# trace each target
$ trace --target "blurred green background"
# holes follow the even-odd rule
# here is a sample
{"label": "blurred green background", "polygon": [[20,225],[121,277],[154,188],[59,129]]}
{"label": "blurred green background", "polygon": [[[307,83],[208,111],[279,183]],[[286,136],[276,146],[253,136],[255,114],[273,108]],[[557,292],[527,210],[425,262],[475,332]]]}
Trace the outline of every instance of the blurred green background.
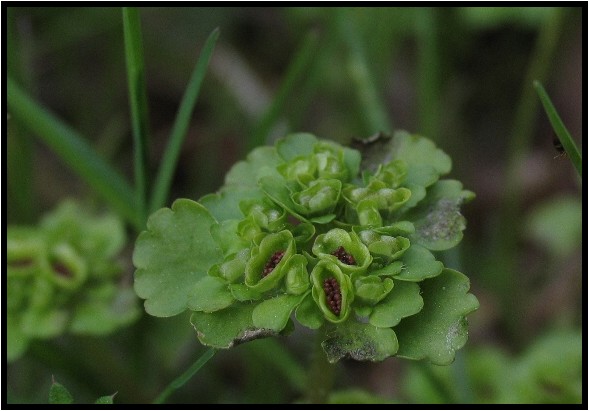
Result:
{"label": "blurred green background", "polygon": [[[469,225],[459,249],[441,255],[446,265],[466,273],[482,307],[470,316],[470,339],[453,365],[444,368],[393,358],[377,364],[346,361],[339,363],[332,402],[389,401],[408,403],[517,402],[581,402],[582,242],[581,181],[566,156],[555,158],[554,134],[531,83],[541,80],[577,145],[582,132],[582,34],[586,8],[310,8],[195,7],[191,8],[141,8],[150,131],[148,165],[152,173],[157,169],[190,73],[207,36],[218,26],[220,34],[182,149],[167,205],[180,196],[195,199],[221,186],[225,172],[251,149],[292,131],[306,131],[344,143],[385,130],[403,129],[429,137],[454,160],[451,175],[478,197],[462,208]],[[121,8],[6,7],[8,74],[39,102],[85,137],[101,156],[133,181],[133,156]],[[203,352],[185,314],[166,320],[144,316],[137,323],[104,339],[66,336],[49,342],[40,341],[25,356],[7,367],[7,401],[13,403],[46,402],[52,375],[71,390],[78,402],[91,402],[98,396],[118,392],[114,403],[149,402]],[[311,338],[302,328],[286,339],[254,342],[218,353],[195,377],[168,399],[178,403],[273,403],[299,401],[304,396],[304,373],[310,363]],[[101,200],[23,125],[8,118],[8,224],[31,224],[70,196],[100,208]],[[129,242],[121,259],[126,268],[126,282],[132,281],[131,253],[137,233],[129,226]]]}

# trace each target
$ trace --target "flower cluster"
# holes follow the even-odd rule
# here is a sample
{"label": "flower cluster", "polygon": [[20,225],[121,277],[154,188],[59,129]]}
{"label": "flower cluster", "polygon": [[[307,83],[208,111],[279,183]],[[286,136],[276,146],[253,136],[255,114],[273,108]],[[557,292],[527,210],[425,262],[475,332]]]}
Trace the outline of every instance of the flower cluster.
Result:
{"label": "flower cluster", "polygon": [[[193,311],[191,321],[202,343],[219,348],[226,348],[243,341],[290,331],[293,327],[292,314],[300,324],[312,329],[325,328],[326,338],[323,345],[330,362],[346,356],[361,360],[380,360],[395,354],[411,358],[429,358],[438,363],[447,363],[453,359],[455,349],[464,344],[466,332],[465,315],[477,308],[479,302],[468,292],[468,280],[463,274],[444,268],[431,251],[454,247],[460,240],[466,223],[459,211],[460,205],[474,196],[456,180],[438,180],[451,169],[450,158],[425,138],[401,132],[390,138],[382,138],[383,161],[371,165],[369,148],[365,153],[305,134],[294,134],[278,141],[274,147],[260,147],[230,170],[220,191],[201,198],[198,203],[179,199],[172,208],[156,212],[137,241],[134,257],[136,267],[135,290],[146,302],[146,311],[159,316],[173,315],[187,308]],[[185,244],[182,255],[168,255],[166,267],[154,253],[169,251],[169,242]],[[439,345],[427,346],[433,334],[446,329],[447,335],[438,335]],[[443,344],[449,345],[441,358],[437,353]],[[179,286],[186,291],[184,295],[176,291]]]}
{"label": "flower cluster", "polygon": [[7,351],[9,360],[14,360],[24,353],[31,340],[56,337],[67,331],[78,334],[107,334],[137,318],[140,313],[136,297],[130,288],[119,288],[117,282],[121,269],[113,259],[126,242],[122,222],[113,216],[94,217],[83,211],[75,202],[64,202],[52,213],[46,216],[38,227],[9,226],[7,232]]}

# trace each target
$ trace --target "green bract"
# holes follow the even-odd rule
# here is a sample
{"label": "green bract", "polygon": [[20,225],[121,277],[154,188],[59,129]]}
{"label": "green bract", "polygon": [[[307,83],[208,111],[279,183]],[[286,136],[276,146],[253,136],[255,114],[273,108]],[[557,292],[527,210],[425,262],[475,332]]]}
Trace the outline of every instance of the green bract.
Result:
{"label": "green bract", "polygon": [[131,289],[117,286],[122,269],[114,259],[125,244],[123,223],[113,216],[96,217],[86,213],[79,205],[68,201],[43,219],[38,227],[9,226],[7,232],[7,285],[9,299],[7,303],[7,352],[9,360],[14,360],[24,353],[31,340],[56,337],[66,332],[78,334],[105,335],[135,320],[140,313],[137,300]]}
{"label": "green bract", "polygon": [[[228,348],[251,339],[286,334],[293,329],[293,320],[310,329],[321,328],[328,360],[334,362],[346,356],[359,360],[379,361],[393,355],[416,359],[427,358],[438,364],[448,364],[466,340],[466,315],[478,308],[478,300],[468,292],[469,282],[466,276],[443,266],[432,251],[447,250],[460,242],[466,224],[459,207],[475,196],[457,181],[439,179],[451,169],[451,159],[426,138],[398,131],[393,137],[383,137],[354,149],[304,133],[292,134],[276,142],[274,147],[258,147],[228,172],[224,184],[217,193],[205,195],[197,202],[185,199],[177,200],[170,209],[162,209],[153,214],[135,246],[134,261],[136,266],[135,289],[146,302],[146,311],[155,316],[175,315],[187,309],[193,311],[191,321],[202,344],[218,348]],[[85,268],[67,248],[59,248],[54,252],[82,279]],[[21,250],[35,250],[39,245],[30,240]],[[26,278],[27,264],[21,264],[19,274]]]}

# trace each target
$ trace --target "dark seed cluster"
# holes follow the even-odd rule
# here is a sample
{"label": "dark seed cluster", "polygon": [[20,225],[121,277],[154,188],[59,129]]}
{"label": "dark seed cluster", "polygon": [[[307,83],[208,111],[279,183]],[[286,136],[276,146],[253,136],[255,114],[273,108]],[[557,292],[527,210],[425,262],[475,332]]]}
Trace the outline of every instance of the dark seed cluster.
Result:
{"label": "dark seed cluster", "polygon": [[334,314],[339,316],[341,309],[341,301],[342,299],[340,287],[337,281],[333,276],[324,280],[323,284],[323,288],[326,295],[327,303]]}
{"label": "dark seed cluster", "polygon": [[66,278],[72,277],[72,274],[68,268],[64,265],[58,262],[53,262],[52,265],[53,271],[57,273],[59,275]]}
{"label": "dark seed cluster", "polygon": [[345,264],[350,265],[356,265],[356,262],[354,258],[351,254],[347,253],[343,247],[344,246],[340,246],[339,248],[332,253],[332,255],[336,256],[339,260]]}
{"label": "dark seed cluster", "polygon": [[266,264],[263,270],[261,277],[262,278],[266,277],[279,263],[283,257],[284,255],[284,251],[276,251],[271,257]]}

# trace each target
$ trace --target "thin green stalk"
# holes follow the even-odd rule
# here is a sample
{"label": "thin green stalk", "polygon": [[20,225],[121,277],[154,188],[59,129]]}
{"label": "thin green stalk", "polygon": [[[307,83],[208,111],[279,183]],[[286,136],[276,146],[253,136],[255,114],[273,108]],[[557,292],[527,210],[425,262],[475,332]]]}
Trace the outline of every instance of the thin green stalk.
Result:
{"label": "thin green stalk", "polygon": [[516,111],[513,129],[509,143],[505,178],[501,188],[504,195],[499,211],[499,220],[496,226],[495,240],[496,248],[492,254],[493,262],[493,282],[502,300],[502,308],[507,327],[515,338],[519,338],[518,321],[522,320],[517,294],[521,291],[516,273],[516,263],[519,250],[517,246],[518,236],[512,228],[520,226],[521,201],[523,197],[518,182],[518,171],[525,153],[530,144],[538,102],[531,85],[534,79],[544,81],[547,77],[557,45],[563,19],[563,12],[558,7],[541,26],[536,44],[524,82],[522,94]]}
{"label": "thin green stalk", "polygon": [[150,203],[150,213],[163,206],[166,202],[182,144],[186,135],[194,107],[196,103],[205,74],[214,49],[215,44],[219,36],[220,31],[217,27],[208,37],[193,71],[190,80],[179,107],[171,133],[170,139],[165,151],[156,179]]}
{"label": "thin green stalk", "polygon": [[418,48],[419,58],[419,80],[418,84],[419,102],[419,125],[421,133],[432,138],[439,134],[439,124],[440,102],[439,98],[440,92],[440,61],[438,49],[439,34],[438,31],[438,21],[436,17],[436,10],[430,7],[421,8],[416,23],[417,25],[416,30],[419,42]]}
{"label": "thin green stalk", "polygon": [[154,400],[153,404],[161,404],[176,390],[184,385],[188,381],[192,378],[194,374],[212,358],[216,352],[216,350],[212,348],[209,348],[195,361],[189,369],[180,376],[170,383],[158,397]]}
{"label": "thin green stalk", "polygon": [[350,11],[346,9],[338,9],[336,14],[340,31],[349,49],[347,67],[358,95],[359,104],[363,114],[362,118],[365,122],[364,127],[367,136],[376,132],[381,131],[389,132],[393,129],[383,102],[377,91],[365,54],[363,42],[359,34],[353,19],[348,14]]}
{"label": "thin green stalk", "polygon": [[568,155],[571,161],[577,170],[578,174],[582,177],[582,161],[580,153],[572,137],[566,128],[550,99],[540,82],[534,80],[534,85],[547,114],[550,122],[564,149]]}
{"label": "thin green stalk", "polygon": [[128,86],[132,123],[134,150],[134,169],[137,211],[139,220],[144,224],[147,212],[146,206],[148,186],[147,169],[147,152],[149,129],[147,96],[144,69],[144,64],[140,17],[137,8],[122,7]]}
{"label": "thin green stalk", "polygon": [[286,72],[284,79],[271,104],[257,123],[250,136],[247,147],[248,151],[258,146],[265,144],[270,131],[284,110],[288,98],[293,92],[303,77],[309,70],[316,58],[318,47],[318,37],[316,33],[310,32],[305,38],[302,45],[295,55]]}
{"label": "thin green stalk", "polygon": [[135,205],[135,197],[133,191],[124,178],[97,154],[82,136],[63,123],[45,109],[32,100],[9,76],[7,82],[7,101],[11,117],[42,139],[62,160],[66,164],[93,189],[105,199],[112,207],[137,228],[141,228]]}
{"label": "thin green stalk", "polygon": [[333,385],[336,365],[329,363],[321,344],[325,337],[325,328],[321,327],[317,332],[315,337],[314,346],[311,358],[311,364],[309,370],[307,390],[307,397],[310,404],[322,404],[326,403]]}

